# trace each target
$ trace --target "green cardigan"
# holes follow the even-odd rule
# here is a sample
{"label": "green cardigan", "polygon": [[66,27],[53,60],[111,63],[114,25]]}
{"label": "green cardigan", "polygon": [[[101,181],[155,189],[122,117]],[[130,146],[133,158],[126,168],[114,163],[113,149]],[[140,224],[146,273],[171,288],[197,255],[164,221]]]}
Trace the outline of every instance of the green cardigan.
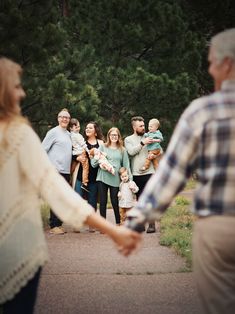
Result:
{"label": "green cardigan", "polygon": [[[130,167],[129,158],[127,152],[125,148],[122,149],[124,150],[117,149],[113,149],[104,145],[99,146],[99,150],[106,153],[106,157],[110,163],[114,166],[115,171],[115,175],[113,175],[107,171],[100,168],[98,170],[97,177],[96,181],[100,181],[110,186],[117,187],[119,187],[120,183],[119,170],[121,167],[125,167],[128,171],[131,179],[132,177]],[[97,167],[98,165],[98,161],[93,158],[92,160],[91,158],[91,163],[92,167]]]}

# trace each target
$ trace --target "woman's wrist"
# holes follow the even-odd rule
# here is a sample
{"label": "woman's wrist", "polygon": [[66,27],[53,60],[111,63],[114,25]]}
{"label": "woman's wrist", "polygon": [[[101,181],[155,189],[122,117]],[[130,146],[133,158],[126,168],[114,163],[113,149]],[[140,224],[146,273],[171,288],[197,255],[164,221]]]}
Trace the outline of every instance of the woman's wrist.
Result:
{"label": "woman's wrist", "polygon": [[87,224],[94,228],[96,228],[108,235],[113,239],[115,239],[117,235],[117,231],[114,225],[110,222],[105,219],[101,216],[94,212],[88,216],[85,222]]}

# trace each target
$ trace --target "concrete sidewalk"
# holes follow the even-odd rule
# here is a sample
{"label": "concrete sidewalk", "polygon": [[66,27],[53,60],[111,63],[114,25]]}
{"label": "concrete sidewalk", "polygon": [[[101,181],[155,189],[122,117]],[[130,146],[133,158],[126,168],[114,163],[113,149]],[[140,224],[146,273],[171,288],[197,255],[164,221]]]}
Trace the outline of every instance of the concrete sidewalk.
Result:
{"label": "concrete sidewalk", "polygon": [[[127,258],[120,255],[115,249],[114,245],[108,237],[98,232],[90,233],[84,228],[81,233],[74,233],[67,228],[68,233],[61,236],[54,236],[46,232],[50,256],[50,261],[43,270],[35,314],[73,314],[77,313],[84,314],[92,313],[101,314],[119,314],[123,313],[132,314],[154,313],[169,314],[200,314],[200,310],[193,280],[193,274],[182,272],[185,266],[184,260],[175,254],[173,250],[159,245],[159,233],[151,234],[144,234],[144,239],[141,249],[133,255]],[[113,221],[114,219],[112,210],[108,210],[108,220]]]}

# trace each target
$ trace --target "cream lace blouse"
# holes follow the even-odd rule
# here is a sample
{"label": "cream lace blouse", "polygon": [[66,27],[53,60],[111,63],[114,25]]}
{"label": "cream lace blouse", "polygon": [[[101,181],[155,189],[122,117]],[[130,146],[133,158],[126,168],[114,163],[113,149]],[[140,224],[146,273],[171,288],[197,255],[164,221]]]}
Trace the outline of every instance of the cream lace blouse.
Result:
{"label": "cream lace blouse", "polygon": [[[92,207],[75,192],[71,189],[62,176],[58,174],[54,167],[50,162],[44,150],[38,137],[34,132],[31,127],[23,123],[13,123],[8,128],[6,132],[3,132],[0,124],[0,304],[14,297],[17,292],[32,278],[40,266],[43,266],[48,257],[47,248],[43,230],[40,212],[40,197],[50,205],[61,220],[77,228],[81,227],[86,219],[93,211]],[[3,148],[3,135],[8,139],[9,145]]]}

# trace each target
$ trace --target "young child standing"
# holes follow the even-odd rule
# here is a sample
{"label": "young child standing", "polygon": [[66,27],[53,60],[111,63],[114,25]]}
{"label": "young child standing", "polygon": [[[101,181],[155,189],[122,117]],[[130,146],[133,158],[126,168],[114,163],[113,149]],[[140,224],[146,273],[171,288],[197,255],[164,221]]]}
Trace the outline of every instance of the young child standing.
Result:
{"label": "young child standing", "polygon": [[[88,178],[89,170],[89,162],[88,158],[89,152],[87,145],[84,138],[80,133],[80,125],[79,121],[75,118],[72,118],[70,121],[69,126],[71,134],[72,148],[72,155],[74,156],[78,156],[83,155],[85,158],[84,162],[82,162],[81,161],[83,170],[82,175],[82,184],[81,188],[82,188],[87,191]],[[70,171],[73,172],[73,170]]]}
{"label": "young child standing", "polygon": [[123,224],[126,218],[126,212],[131,209],[134,205],[136,200],[135,193],[137,193],[139,189],[135,182],[129,179],[128,171],[125,167],[121,167],[119,171],[121,182],[119,188],[118,196],[119,202],[120,219],[121,219],[120,223]]}
{"label": "young child standing", "polygon": [[160,144],[163,140],[163,136],[161,132],[158,130],[160,126],[160,123],[158,119],[153,118],[149,121],[148,128],[149,132],[145,133],[144,136],[153,139],[153,143],[147,144],[148,153],[148,157],[146,158],[145,163],[140,169],[140,171],[144,172],[145,171],[149,168],[151,162],[153,162],[153,165],[155,169],[157,169],[159,162],[160,159],[163,152],[162,148]]}

